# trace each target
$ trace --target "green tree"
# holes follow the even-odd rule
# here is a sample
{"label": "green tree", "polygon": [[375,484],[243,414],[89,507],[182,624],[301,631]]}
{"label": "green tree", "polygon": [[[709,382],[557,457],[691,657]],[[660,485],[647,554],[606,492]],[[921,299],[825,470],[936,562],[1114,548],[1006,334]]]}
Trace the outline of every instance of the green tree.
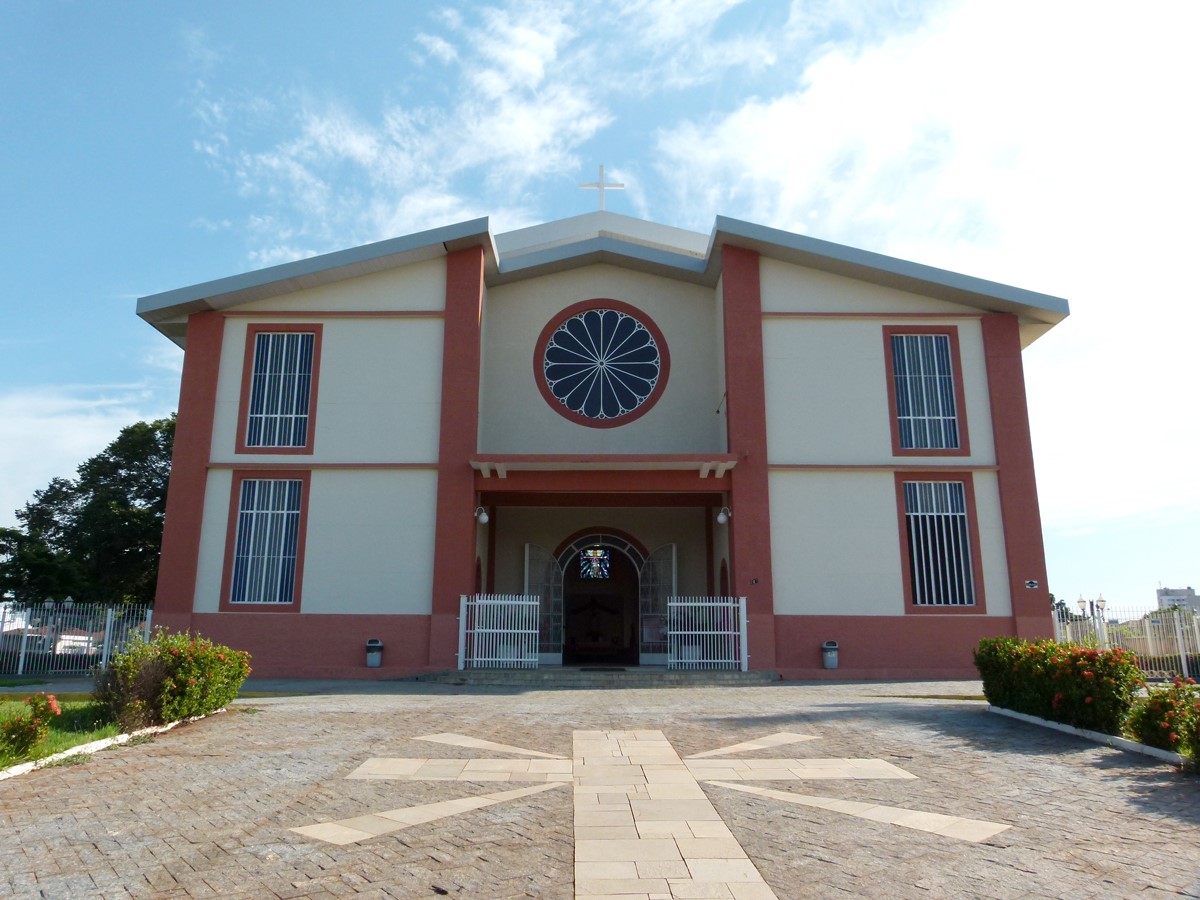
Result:
{"label": "green tree", "polygon": [[175,416],[165,419],[125,427],[107,448],[81,465],[74,480],[55,478],[16,514],[24,530],[0,530],[0,590],[10,591],[17,600],[32,602],[71,596],[80,601],[112,603],[153,603],[175,427]]}

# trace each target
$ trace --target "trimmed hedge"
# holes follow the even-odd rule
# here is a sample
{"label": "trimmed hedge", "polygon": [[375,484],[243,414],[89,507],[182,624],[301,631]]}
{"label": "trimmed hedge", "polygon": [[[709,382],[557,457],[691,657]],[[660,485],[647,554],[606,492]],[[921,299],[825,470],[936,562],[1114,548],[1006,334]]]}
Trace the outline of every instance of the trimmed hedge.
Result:
{"label": "trimmed hedge", "polygon": [[1102,650],[1047,640],[1028,642],[1006,637],[982,639],[975,653],[975,663],[983,681],[985,697],[992,705],[1081,728],[1118,736],[1134,704],[1135,693],[1144,682],[1134,654],[1122,649]]}
{"label": "trimmed hedge", "polygon": [[232,701],[251,671],[249,653],[232,649],[191,633],[169,633],[159,630],[149,643],[135,640],[111,660],[108,668],[97,672],[94,690],[95,698],[124,729],[130,729],[176,721],[213,712]]}

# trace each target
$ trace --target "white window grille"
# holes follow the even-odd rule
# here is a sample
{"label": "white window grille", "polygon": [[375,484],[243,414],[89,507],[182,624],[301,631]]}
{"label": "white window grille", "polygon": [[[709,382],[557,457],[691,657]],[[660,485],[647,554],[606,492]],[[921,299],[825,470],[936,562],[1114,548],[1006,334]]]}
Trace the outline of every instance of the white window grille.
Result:
{"label": "white window grille", "polygon": [[963,482],[945,481],[904,482],[904,497],[913,603],[919,606],[971,606],[975,604],[975,590],[965,486]]}
{"label": "white window grille", "polygon": [[294,602],[302,486],[301,480],[245,479],[241,483],[230,603],[249,603],[288,604]]}
{"label": "white window grille", "polygon": [[904,449],[959,449],[960,439],[950,335],[942,334],[892,334],[891,338],[892,360],[900,447]]}
{"label": "white window grille", "polygon": [[306,447],[308,440],[309,418],[315,332],[260,332],[255,337],[253,367],[245,445],[249,447]]}

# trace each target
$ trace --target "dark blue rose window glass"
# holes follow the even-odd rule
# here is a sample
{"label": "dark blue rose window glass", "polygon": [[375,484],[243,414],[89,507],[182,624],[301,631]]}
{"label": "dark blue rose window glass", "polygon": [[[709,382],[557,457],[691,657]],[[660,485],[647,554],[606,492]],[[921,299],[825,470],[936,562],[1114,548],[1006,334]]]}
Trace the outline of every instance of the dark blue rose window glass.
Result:
{"label": "dark blue rose window glass", "polygon": [[543,373],[548,390],[567,410],[591,420],[609,420],[621,418],[635,411],[650,398],[662,374],[662,356],[654,336],[643,323],[623,311],[599,308],[590,309],[568,318],[553,332],[545,348],[543,359]]}

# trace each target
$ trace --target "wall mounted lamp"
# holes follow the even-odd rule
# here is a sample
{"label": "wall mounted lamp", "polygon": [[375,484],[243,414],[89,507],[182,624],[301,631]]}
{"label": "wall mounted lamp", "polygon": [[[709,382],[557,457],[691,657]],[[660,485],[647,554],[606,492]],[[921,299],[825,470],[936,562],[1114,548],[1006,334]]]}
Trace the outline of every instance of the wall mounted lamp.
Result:
{"label": "wall mounted lamp", "polygon": [[490,520],[490,518],[484,507],[480,506],[475,509],[474,515],[479,525],[487,525]]}
{"label": "wall mounted lamp", "polygon": [[732,516],[732,510],[727,506],[721,508],[717,515],[716,520],[719,525],[726,525]]}

